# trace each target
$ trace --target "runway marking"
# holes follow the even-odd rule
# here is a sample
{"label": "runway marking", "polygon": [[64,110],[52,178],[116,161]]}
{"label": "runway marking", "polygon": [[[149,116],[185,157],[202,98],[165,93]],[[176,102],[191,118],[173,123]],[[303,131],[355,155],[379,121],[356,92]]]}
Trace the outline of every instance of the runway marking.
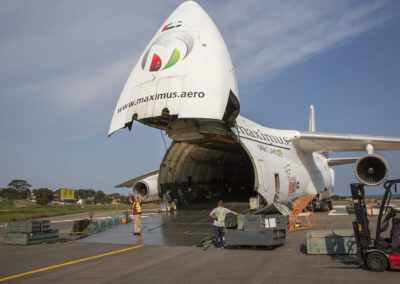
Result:
{"label": "runway marking", "polygon": [[334,208],[346,208],[346,205],[334,205]]}
{"label": "runway marking", "polygon": [[[50,221],[50,223],[55,223],[66,222],[70,222],[74,221],[83,220],[82,218],[78,219],[72,219],[62,220]],[[93,220],[102,220],[107,218],[109,217],[105,217],[101,218],[93,218]]]}
{"label": "runway marking", "polygon": [[82,262],[93,259],[99,258],[110,255],[135,249],[137,248],[144,247],[144,245],[140,245],[132,247],[106,253],[94,256],[81,259],[64,263],[35,270],[23,273],[10,276],[2,278],[0,278],[0,282],[24,276],[34,274],[40,272],[49,270],[65,266],[71,265],[77,263]]}
{"label": "runway marking", "polygon": [[350,215],[346,212],[348,211],[344,212],[338,212],[338,210],[332,210],[327,214],[330,216],[345,216]]}
{"label": "runway marking", "polygon": [[[52,223],[69,222],[78,221],[78,220],[82,220],[82,218],[78,219],[71,219],[61,220],[49,221]],[[93,218],[93,220],[101,220],[106,219],[110,217],[114,217],[113,216],[109,216],[107,217],[97,218]],[[142,214],[142,217],[147,217],[151,215],[152,215],[152,213],[148,213],[146,214]],[[133,217],[133,215],[130,215],[130,217]]]}

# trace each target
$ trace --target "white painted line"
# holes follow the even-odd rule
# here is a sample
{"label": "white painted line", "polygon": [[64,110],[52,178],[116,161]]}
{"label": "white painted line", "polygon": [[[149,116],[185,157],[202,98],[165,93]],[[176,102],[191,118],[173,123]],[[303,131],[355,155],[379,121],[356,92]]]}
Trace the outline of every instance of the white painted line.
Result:
{"label": "white painted line", "polygon": [[[146,213],[141,215],[143,216],[141,217],[145,216],[158,215],[156,214],[150,213]],[[128,216],[133,218],[134,215],[130,215]]]}
{"label": "white painted line", "polygon": [[346,208],[346,205],[334,205],[334,208]]}
{"label": "white painted line", "polygon": [[56,223],[67,222],[71,222],[79,220],[83,220],[81,219],[73,219],[69,220],[62,220],[50,221],[50,223]]}
{"label": "white painted line", "polygon": [[346,212],[337,212],[337,210],[332,210],[327,214],[330,216],[345,216],[350,215]]}
{"label": "white painted line", "polygon": [[305,213],[307,212],[303,212],[298,215],[300,216],[310,216],[311,214],[311,212]]}
{"label": "white painted line", "polygon": [[[72,219],[62,220],[58,220],[52,221],[51,219],[50,223],[56,223],[67,222],[71,222],[79,220],[84,220],[81,218],[79,219]],[[92,219],[95,220],[101,220],[106,219],[114,216],[108,216],[110,217],[94,218]]]}
{"label": "white painted line", "polygon": [[0,226],[0,228],[8,227],[6,226],[8,225],[4,225]]}

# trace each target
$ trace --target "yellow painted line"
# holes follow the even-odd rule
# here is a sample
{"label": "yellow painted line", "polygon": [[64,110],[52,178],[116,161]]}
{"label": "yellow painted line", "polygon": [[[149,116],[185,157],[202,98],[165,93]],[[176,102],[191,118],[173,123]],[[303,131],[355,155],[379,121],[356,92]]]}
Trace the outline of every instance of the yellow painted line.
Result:
{"label": "yellow painted line", "polygon": [[77,260],[64,263],[35,270],[23,273],[10,276],[2,278],[0,278],[0,282],[24,276],[34,274],[40,272],[57,268],[70,265],[77,263],[82,262],[93,259],[99,258],[110,255],[135,249],[138,248],[145,246],[143,245],[139,245],[137,246],[131,247],[119,250],[106,253],[90,257]]}

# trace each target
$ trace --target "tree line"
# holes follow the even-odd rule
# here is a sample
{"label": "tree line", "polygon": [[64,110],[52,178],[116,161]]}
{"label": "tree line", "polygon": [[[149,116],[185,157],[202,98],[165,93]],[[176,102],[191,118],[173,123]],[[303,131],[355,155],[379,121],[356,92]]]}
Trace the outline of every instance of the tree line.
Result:
{"label": "tree line", "polygon": [[[60,201],[60,189],[53,191],[47,188],[30,189],[31,185],[25,180],[13,180],[8,184],[8,188],[3,188],[0,192],[0,197],[6,200],[31,199],[35,197],[36,202],[39,204],[44,205],[56,200]],[[74,191],[74,197],[75,201],[82,199],[85,204],[110,204],[115,199],[119,199],[123,203],[129,203],[129,196],[123,196],[118,193],[106,194],[102,190],[86,189],[78,189]]]}

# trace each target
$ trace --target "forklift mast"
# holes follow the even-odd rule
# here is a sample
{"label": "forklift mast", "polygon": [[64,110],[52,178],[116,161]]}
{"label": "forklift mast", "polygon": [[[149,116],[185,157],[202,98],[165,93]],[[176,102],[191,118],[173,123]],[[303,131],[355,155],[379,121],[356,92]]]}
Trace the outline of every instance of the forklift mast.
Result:
{"label": "forklift mast", "polygon": [[365,200],[365,196],[364,185],[359,183],[353,183],[349,186],[351,186],[351,192],[355,211],[356,219],[353,223],[353,228],[355,235],[359,255],[363,260],[371,244],[371,234],[369,228],[369,222],[366,209]]}

